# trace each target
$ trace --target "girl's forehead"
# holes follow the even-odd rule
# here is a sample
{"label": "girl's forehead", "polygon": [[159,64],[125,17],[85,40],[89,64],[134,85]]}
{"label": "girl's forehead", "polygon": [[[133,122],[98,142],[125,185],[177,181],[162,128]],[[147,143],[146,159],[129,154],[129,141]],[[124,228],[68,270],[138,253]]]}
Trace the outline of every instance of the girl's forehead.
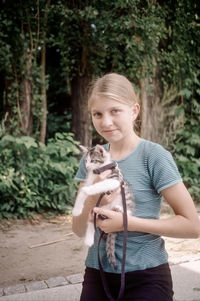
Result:
{"label": "girl's forehead", "polygon": [[121,101],[119,101],[109,98],[96,97],[92,102],[91,107],[91,111],[101,110],[105,110],[110,108],[119,107],[125,107],[123,106],[127,107],[129,105],[119,102]]}

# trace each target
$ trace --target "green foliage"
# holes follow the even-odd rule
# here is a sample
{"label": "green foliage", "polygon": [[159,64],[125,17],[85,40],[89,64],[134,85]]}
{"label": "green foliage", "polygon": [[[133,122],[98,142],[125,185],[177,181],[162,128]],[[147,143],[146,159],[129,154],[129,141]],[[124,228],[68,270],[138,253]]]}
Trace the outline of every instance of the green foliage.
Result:
{"label": "green foliage", "polygon": [[53,137],[56,133],[61,132],[69,132],[70,130],[70,128],[71,114],[70,114],[66,112],[62,114],[64,115],[59,115],[55,113],[50,113],[48,114],[47,127],[47,138]]}
{"label": "green foliage", "polygon": [[197,96],[194,98],[189,96],[191,95],[187,89],[183,89],[179,94],[181,97],[182,103],[177,104],[178,101],[174,102],[171,102],[171,109],[166,112],[165,118],[168,119],[168,125],[166,122],[166,130],[168,130],[168,135],[164,134],[168,137],[167,143],[165,140],[165,145],[172,153],[174,157],[184,182],[187,186],[194,200],[199,201],[200,189],[200,141],[199,137],[200,129],[200,104],[197,100],[199,96],[197,93],[193,96]]}
{"label": "green foliage", "polygon": [[[23,103],[26,97],[31,96],[30,97],[31,115],[30,120],[32,120],[31,129],[33,128],[33,134],[38,138],[39,126],[42,115],[42,102],[41,89],[44,84],[41,79],[41,50],[43,45],[46,41],[43,34],[44,29],[44,18],[46,1],[44,0],[38,1],[28,0],[25,2],[17,2],[3,1],[0,13],[0,70],[4,75],[5,87],[3,93],[4,113],[8,112],[7,133],[15,135],[20,135],[27,134],[24,130],[22,121],[24,112],[22,112]],[[30,89],[28,96],[25,87],[28,82]],[[48,75],[45,80],[45,85],[48,86]]]}
{"label": "green foliage", "polygon": [[200,1],[180,0],[182,1],[166,2],[163,6],[165,9],[165,19],[167,31],[167,39],[161,43],[161,47],[160,66],[162,73],[161,79],[166,90],[174,90],[173,97],[170,96],[167,104],[165,104],[165,126],[167,131],[166,135],[169,139],[168,144],[168,148],[172,151],[184,181],[195,200],[200,200],[200,141],[199,137],[200,129],[200,106],[199,102],[200,94],[200,63],[199,59],[200,53],[200,38],[199,21]]}
{"label": "green foliage", "polygon": [[7,115],[8,115],[6,112],[5,116],[1,122],[0,127],[0,138],[4,136],[6,132],[5,121],[6,123]]}
{"label": "green foliage", "polygon": [[189,91],[193,91],[194,84],[199,84],[199,74],[200,61],[199,63],[200,48],[199,39],[200,41],[199,19],[200,3],[199,1],[181,0],[182,1],[167,2],[167,0],[163,6],[166,12],[165,17],[166,26],[168,33],[167,40],[163,41],[161,52],[162,53],[161,60],[162,71],[163,73],[162,80],[166,83],[173,83],[179,90],[186,91],[185,88]]}
{"label": "green foliage", "polygon": [[189,103],[181,106],[184,112],[185,118],[184,126],[178,131],[174,140],[174,156],[184,181],[189,188],[191,194],[195,200],[199,200],[200,192],[200,141],[199,137],[200,129],[200,104],[195,98],[191,98]]}
{"label": "green foliage", "polygon": [[151,77],[154,64],[153,58],[159,57],[159,42],[166,36],[165,19],[164,20],[165,12],[159,4],[155,1],[143,1],[139,0],[125,1],[119,0],[107,2],[100,0],[86,3],[81,1],[72,2],[60,1],[54,5],[52,13],[60,25],[60,29],[55,37],[52,37],[52,41],[59,50],[61,55],[61,62],[63,75],[67,78],[71,79],[78,76],[82,76],[86,74],[92,77],[109,71],[113,71],[125,74],[131,79],[137,82],[138,79],[147,75]]}
{"label": "green foliage", "polygon": [[59,213],[70,212],[75,197],[77,185],[73,179],[78,165],[76,157],[79,153],[77,146],[78,144],[74,141],[72,133],[57,133],[54,138],[49,139],[47,145],[42,144],[38,145],[34,138],[23,136],[19,138],[7,135],[1,138],[0,143],[0,163],[1,167],[0,178],[0,218],[4,217],[8,218],[13,217],[25,217],[35,212],[41,213],[45,211],[51,211]]}
{"label": "green foliage", "polygon": [[[49,113],[47,129],[48,138],[53,136],[55,132],[69,131],[71,117],[68,118],[70,109],[71,85],[73,80],[85,75],[91,78],[106,72],[118,72],[125,75],[134,82],[138,90],[140,89],[140,80],[146,78],[149,84],[146,90],[151,90],[152,77],[157,76],[159,82],[161,95],[157,95],[161,103],[164,98],[165,91],[173,93],[162,105],[165,116],[161,125],[161,129],[166,128],[165,137],[168,142],[167,146],[173,153],[183,177],[193,195],[199,196],[199,146],[198,142],[199,131],[200,63],[200,15],[200,1],[183,0],[175,1],[123,0],[65,1],[51,1],[47,23],[44,29],[44,14],[47,1],[43,0],[38,1],[28,0],[24,2],[3,1],[0,13],[0,71],[5,87],[1,88],[3,97],[1,101],[3,109],[2,119],[8,111],[8,119],[0,127],[0,137],[7,132],[17,136],[21,135],[20,112],[19,108],[24,94],[23,80],[29,81],[31,85],[31,102],[32,134],[36,139],[39,135],[39,126],[42,115],[41,76],[41,49],[46,41],[47,59],[47,72],[46,83],[51,87],[47,89],[48,109],[51,110],[51,101],[60,112],[64,112],[67,106],[68,112],[63,114]],[[32,184],[26,178],[20,183],[16,171],[22,176],[19,170],[20,157],[17,153],[19,147],[23,148],[23,158],[21,166],[31,163],[34,170],[40,170],[35,167],[44,161],[44,168],[52,155],[47,154],[48,144],[42,147],[32,145],[27,149],[28,140],[15,139],[3,148],[3,138],[0,143],[2,151],[0,157],[4,162],[14,162],[3,165],[1,176],[6,178],[10,185],[24,185],[22,190],[26,195]],[[43,201],[37,196],[42,194],[40,186],[46,174],[42,168],[38,189],[32,199]],[[51,181],[47,179],[47,187],[51,187]],[[100,139],[94,135],[94,142]],[[53,168],[49,162],[49,172]],[[5,161],[6,151],[9,158]],[[65,101],[61,103],[61,95]],[[14,209],[17,202],[13,202]],[[32,174],[31,167],[28,173]],[[13,195],[17,195],[17,189]]]}

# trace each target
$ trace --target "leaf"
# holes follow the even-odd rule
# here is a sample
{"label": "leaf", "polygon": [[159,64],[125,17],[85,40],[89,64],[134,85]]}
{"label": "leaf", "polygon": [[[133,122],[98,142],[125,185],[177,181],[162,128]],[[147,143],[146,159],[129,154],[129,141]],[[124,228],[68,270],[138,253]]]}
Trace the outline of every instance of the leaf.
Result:
{"label": "leaf", "polygon": [[192,91],[191,91],[186,88],[184,89],[179,91],[179,95],[185,97],[187,99],[189,99],[191,97],[192,93]]}
{"label": "leaf", "polygon": [[16,142],[19,144],[21,144],[26,145],[24,146],[28,149],[31,147],[37,148],[38,147],[37,143],[36,143],[34,138],[26,136],[22,136],[22,137],[16,139]]}

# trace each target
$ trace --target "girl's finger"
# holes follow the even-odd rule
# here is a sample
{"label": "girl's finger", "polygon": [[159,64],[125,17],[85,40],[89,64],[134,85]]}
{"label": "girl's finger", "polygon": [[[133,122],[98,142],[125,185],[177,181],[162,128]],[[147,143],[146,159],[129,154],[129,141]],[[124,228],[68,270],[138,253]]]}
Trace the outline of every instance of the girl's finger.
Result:
{"label": "girl's finger", "polygon": [[112,214],[112,211],[107,209],[104,209],[100,207],[95,207],[94,209],[93,207],[93,212],[94,212],[99,215],[99,214],[104,216],[108,218],[110,218]]}

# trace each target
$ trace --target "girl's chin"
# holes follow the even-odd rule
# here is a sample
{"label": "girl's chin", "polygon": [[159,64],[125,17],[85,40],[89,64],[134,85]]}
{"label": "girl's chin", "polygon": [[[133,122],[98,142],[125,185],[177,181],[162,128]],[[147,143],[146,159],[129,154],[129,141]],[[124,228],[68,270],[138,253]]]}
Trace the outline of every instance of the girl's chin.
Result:
{"label": "girl's chin", "polygon": [[114,136],[110,137],[112,136],[109,137],[108,135],[104,135],[103,137],[107,142],[112,143],[116,143],[121,141],[122,139],[123,138],[118,136],[112,137]]}

